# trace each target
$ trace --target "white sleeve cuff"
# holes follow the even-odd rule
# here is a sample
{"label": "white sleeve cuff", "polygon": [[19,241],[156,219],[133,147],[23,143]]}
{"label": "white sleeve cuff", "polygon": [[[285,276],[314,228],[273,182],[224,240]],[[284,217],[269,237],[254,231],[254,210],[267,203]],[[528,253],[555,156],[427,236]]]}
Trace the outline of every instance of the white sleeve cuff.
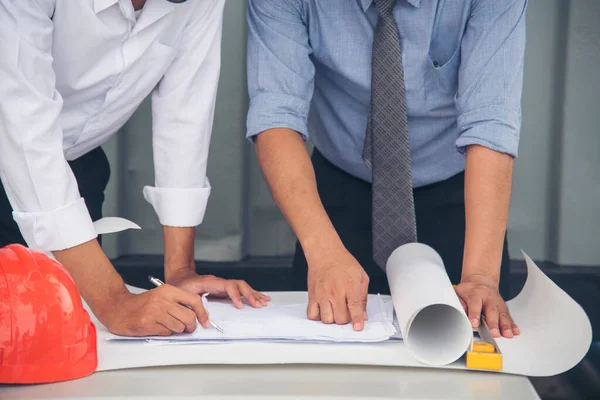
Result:
{"label": "white sleeve cuff", "polygon": [[89,241],[95,239],[97,236],[92,220],[83,198],[79,198],[78,200],[58,209],[48,212],[36,212],[32,213],[20,212],[13,212],[13,217],[20,229],[21,233],[29,248],[36,250],[45,252],[58,251],[68,249]]}
{"label": "white sleeve cuff", "polygon": [[211,188],[208,178],[205,178],[205,188],[161,188],[146,186],[143,191],[144,197],[153,207],[158,216],[160,222],[162,226],[183,227],[194,227],[200,225],[204,218],[208,200],[210,196]]}

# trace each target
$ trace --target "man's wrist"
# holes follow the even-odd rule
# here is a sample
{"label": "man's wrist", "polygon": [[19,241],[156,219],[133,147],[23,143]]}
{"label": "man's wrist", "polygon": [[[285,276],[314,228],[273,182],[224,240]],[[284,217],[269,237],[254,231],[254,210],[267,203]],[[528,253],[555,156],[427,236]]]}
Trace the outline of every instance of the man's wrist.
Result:
{"label": "man's wrist", "polygon": [[[466,249],[462,268],[461,279],[463,280],[469,277],[487,277],[497,283],[500,281],[500,271],[502,252],[502,246],[499,250],[495,248],[482,248],[481,246],[475,247],[472,242],[471,245],[466,247]],[[494,255],[499,252],[499,258]],[[477,251],[473,250],[480,249]]]}
{"label": "man's wrist", "polygon": [[342,249],[346,249],[335,229],[331,228],[322,232],[302,239],[300,243],[304,252],[309,268],[322,264],[318,261],[322,261],[325,259],[331,254],[336,252],[336,250]]}
{"label": "man's wrist", "polygon": [[164,270],[166,283],[170,283],[173,279],[178,279],[182,276],[195,273],[194,254],[194,228],[190,227],[183,228],[179,227],[169,227],[165,226],[163,229],[164,236],[165,256]]}
{"label": "man's wrist", "polygon": [[58,262],[65,267],[75,282],[81,295],[97,317],[103,322],[110,317],[124,296],[131,295],[122,278],[114,268],[112,264],[96,240],[92,240],[76,247],[52,253]]}
{"label": "man's wrist", "polygon": [[485,284],[489,286],[499,286],[499,277],[488,273],[473,273],[465,275],[463,274],[461,278],[461,282],[479,282]]}
{"label": "man's wrist", "polygon": [[476,263],[466,258],[462,269],[461,281],[474,280],[483,280],[496,286],[499,284],[500,276],[500,262],[497,267],[489,266],[495,264],[490,260],[483,260]]}
{"label": "man's wrist", "polygon": [[172,285],[176,285],[179,282],[189,277],[197,275],[196,271],[195,266],[182,266],[176,267],[174,266],[168,267],[165,264],[165,283]]}

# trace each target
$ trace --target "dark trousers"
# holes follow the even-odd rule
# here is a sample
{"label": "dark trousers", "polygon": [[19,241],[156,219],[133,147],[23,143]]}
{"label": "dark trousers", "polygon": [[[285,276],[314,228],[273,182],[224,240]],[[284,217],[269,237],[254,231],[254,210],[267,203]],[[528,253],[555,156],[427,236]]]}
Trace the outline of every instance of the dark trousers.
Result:
{"label": "dark trousers", "polygon": [[[371,184],[348,174],[328,161],[315,148],[312,158],[320,198],[328,215],[345,246],[363,267],[370,278],[369,293],[389,294],[389,288],[385,274],[373,260],[372,249],[372,232],[371,221],[372,203]],[[450,279],[453,284],[459,283],[461,276],[465,234],[464,172],[444,181],[415,189],[414,194],[418,242],[429,245],[439,253],[443,260]],[[298,290],[307,290],[307,264],[301,245],[297,243],[293,266],[294,280]],[[505,236],[501,270],[500,291],[504,299],[509,299],[509,258]]]}
{"label": "dark trousers", "polygon": [[[102,207],[104,200],[104,191],[107,185],[110,175],[110,168],[108,160],[104,152],[101,148],[97,148],[75,160],[69,163],[78,183],[80,194],[84,199],[93,221],[102,218]],[[12,209],[5,192],[4,187],[0,185],[0,248],[10,244],[19,244],[26,245],[18,227],[12,216]]]}

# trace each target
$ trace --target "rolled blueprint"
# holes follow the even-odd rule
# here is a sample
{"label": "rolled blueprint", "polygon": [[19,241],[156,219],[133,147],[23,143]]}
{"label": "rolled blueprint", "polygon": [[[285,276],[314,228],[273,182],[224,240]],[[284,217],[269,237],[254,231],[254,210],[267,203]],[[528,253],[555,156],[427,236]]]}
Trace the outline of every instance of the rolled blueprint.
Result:
{"label": "rolled blueprint", "polygon": [[404,341],[410,353],[421,363],[434,366],[443,366],[458,360],[468,348],[473,338],[473,330],[466,314],[454,290],[447,274],[441,257],[429,246],[417,243],[412,243],[400,247],[391,254],[386,265],[386,271],[396,314]]}

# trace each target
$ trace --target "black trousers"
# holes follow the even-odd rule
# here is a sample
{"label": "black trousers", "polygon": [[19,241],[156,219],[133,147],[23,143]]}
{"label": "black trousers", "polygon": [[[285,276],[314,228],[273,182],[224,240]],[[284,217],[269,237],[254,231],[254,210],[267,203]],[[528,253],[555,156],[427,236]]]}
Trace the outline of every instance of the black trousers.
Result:
{"label": "black trousers", "polygon": [[[312,158],[320,198],[328,215],[345,246],[363,267],[370,278],[369,293],[389,294],[389,288],[385,274],[373,260],[372,249],[372,232],[371,221],[372,203],[371,184],[348,174],[331,163],[315,149]],[[418,241],[435,249],[443,259],[448,274],[452,283],[457,285],[461,276],[465,234],[464,172],[444,181],[415,189],[414,194]],[[307,264],[301,245],[297,243],[293,266],[293,271],[296,290],[307,290]],[[509,256],[505,236],[501,268],[500,291],[505,300],[509,299]]]}
{"label": "black trousers", "polygon": [[[107,185],[110,175],[110,166],[107,157],[102,149],[99,147],[73,161],[68,162],[76,178],[81,196],[84,198],[87,207],[93,221],[102,218],[102,208],[104,200],[104,191]],[[12,209],[5,192],[4,187],[0,185],[0,248],[10,244],[19,244],[26,245],[18,227],[12,216]]]}

